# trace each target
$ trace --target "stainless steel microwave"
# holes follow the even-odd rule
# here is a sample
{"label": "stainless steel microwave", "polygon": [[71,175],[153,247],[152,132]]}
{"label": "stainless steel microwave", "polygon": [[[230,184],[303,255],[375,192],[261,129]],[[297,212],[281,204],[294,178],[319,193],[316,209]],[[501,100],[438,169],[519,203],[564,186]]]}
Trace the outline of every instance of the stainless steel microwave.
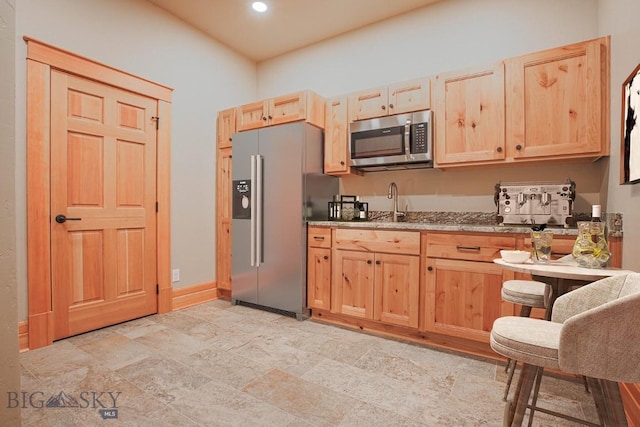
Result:
{"label": "stainless steel microwave", "polygon": [[426,168],[433,167],[432,154],[432,113],[429,109],[422,111],[357,121],[350,124],[350,142],[351,166],[366,171],[379,171],[405,169]]}

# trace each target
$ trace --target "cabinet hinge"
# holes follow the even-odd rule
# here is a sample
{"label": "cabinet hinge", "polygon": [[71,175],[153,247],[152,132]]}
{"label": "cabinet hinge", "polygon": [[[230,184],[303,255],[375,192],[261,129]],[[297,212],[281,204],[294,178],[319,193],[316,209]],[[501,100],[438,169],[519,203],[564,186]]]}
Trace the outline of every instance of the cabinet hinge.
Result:
{"label": "cabinet hinge", "polygon": [[156,126],[156,130],[160,129],[159,128],[159,119],[161,119],[157,116],[153,116],[152,115],[151,120],[155,121]]}
{"label": "cabinet hinge", "polygon": [[156,294],[159,295],[159,284],[156,284]]}

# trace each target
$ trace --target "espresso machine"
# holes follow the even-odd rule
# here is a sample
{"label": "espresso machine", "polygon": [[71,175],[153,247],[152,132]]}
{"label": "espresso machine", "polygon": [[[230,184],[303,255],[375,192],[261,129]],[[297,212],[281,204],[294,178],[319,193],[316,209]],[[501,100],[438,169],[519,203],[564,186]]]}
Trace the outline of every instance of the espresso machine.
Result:
{"label": "espresso machine", "polygon": [[520,225],[526,225],[545,224],[549,226],[562,226],[566,228],[574,224],[573,213],[573,202],[575,198],[575,182],[568,179],[562,183],[499,183],[495,185],[494,201],[497,206],[497,223],[501,225],[507,224]]}

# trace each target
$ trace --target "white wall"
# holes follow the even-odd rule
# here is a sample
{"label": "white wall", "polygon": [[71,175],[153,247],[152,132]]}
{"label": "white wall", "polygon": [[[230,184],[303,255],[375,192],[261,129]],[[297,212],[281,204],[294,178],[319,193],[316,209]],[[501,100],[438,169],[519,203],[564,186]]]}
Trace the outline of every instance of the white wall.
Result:
{"label": "white wall", "polygon": [[622,212],[624,221],[623,256],[623,267],[635,271],[640,271],[640,252],[638,248],[640,237],[640,184],[630,185],[619,185],[620,167],[621,119],[621,97],[622,83],[640,62],[640,26],[639,22],[640,14],[640,2],[636,0],[599,0],[599,29],[602,34],[610,34],[612,39],[611,62],[611,156],[607,207],[612,211]]}
{"label": "white wall", "polygon": [[[2,1],[0,5],[0,65],[2,72],[0,83],[0,174],[0,254],[0,390],[5,397],[7,392],[20,392],[20,369],[18,353],[17,321],[18,317],[17,268],[17,261],[15,249],[16,237],[16,206],[15,201],[16,193],[15,180],[15,76],[14,66],[15,48],[15,9],[13,1]],[[4,403],[0,405],[0,426],[20,426],[20,408],[8,408]]]}
{"label": "white wall", "polygon": [[[551,0],[529,1],[497,0],[446,0],[398,17],[258,64],[258,86],[260,97],[267,97],[309,87],[327,98],[367,88],[463,68],[488,64],[510,57],[598,37],[598,0]],[[341,189],[344,193],[363,195],[371,210],[391,210],[391,203],[386,197],[389,181],[395,181],[399,186],[401,207],[408,206],[409,210],[493,212],[496,208],[493,202],[493,189],[496,182],[541,181],[563,182],[568,177],[577,183],[576,211],[590,212],[590,204],[601,203],[603,183],[605,192],[608,161],[602,160],[593,164],[541,168],[531,167],[481,169],[473,171],[445,171],[431,170],[373,173],[341,179]]]}
{"label": "white wall", "polygon": [[27,314],[25,195],[25,106],[26,46],[22,39],[25,35],[173,88],[172,110],[171,243],[172,267],[181,269],[181,280],[174,287],[186,286],[215,280],[215,124],[217,111],[256,99],[256,65],[144,0],[17,0],[16,34],[17,118],[16,124],[17,142],[16,170],[18,194],[18,236],[20,319],[24,320]]}
{"label": "white wall", "polygon": [[487,63],[529,52],[598,37],[597,0],[547,0],[525,1],[501,0],[446,0],[400,16],[258,64],[258,88],[260,97],[267,97],[306,88],[313,89],[327,97],[394,82]]}

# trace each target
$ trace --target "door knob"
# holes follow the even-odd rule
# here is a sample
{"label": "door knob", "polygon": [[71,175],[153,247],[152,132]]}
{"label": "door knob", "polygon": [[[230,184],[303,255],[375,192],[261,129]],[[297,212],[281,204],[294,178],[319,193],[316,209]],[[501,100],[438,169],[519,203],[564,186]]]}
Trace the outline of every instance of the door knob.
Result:
{"label": "door knob", "polygon": [[69,218],[62,214],[60,214],[55,217],[55,221],[62,224],[68,220],[79,221],[82,219],[80,218]]}

